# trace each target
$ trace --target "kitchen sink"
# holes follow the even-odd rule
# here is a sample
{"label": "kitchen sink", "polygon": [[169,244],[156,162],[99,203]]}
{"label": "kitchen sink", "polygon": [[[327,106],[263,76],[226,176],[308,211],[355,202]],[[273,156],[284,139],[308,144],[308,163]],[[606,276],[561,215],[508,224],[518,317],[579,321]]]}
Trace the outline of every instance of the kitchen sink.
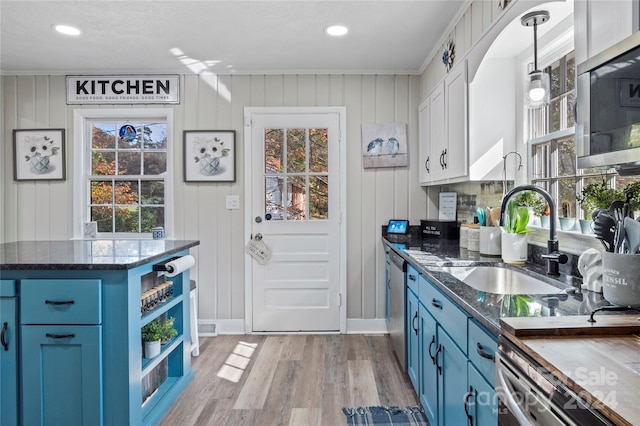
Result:
{"label": "kitchen sink", "polygon": [[497,294],[556,294],[564,291],[546,282],[517,270],[509,268],[494,266],[476,266],[472,267],[458,266],[452,267],[442,267],[441,269],[473,288],[477,290]]}

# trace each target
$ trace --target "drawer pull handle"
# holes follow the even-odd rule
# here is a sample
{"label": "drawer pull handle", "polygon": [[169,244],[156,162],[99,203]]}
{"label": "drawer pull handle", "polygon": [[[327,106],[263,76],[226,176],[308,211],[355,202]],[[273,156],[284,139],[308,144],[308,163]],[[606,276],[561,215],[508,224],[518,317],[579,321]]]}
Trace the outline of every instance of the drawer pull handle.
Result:
{"label": "drawer pull handle", "polygon": [[465,394],[464,399],[464,410],[467,417],[468,418],[469,426],[473,426],[473,416],[470,414],[469,409],[469,400],[473,395],[473,390],[472,386],[469,386],[469,391]]}
{"label": "drawer pull handle", "polygon": [[436,300],[437,299],[432,299],[432,303],[431,301],[432,306],[438,309],[443,309],[443,307],[442,303]]}
{"label": "drawer pull handle", "polygon": [[490,360],[495,363],[495,356],[486,351],[480,343],[478,341],[477,346],[477,353],[482,357]]}
{"label": "drawer pull handle", "polygon": [[433,335],[432,338],[432,340],[429,345],[428,349],[428,353],[434,365],[436,364],[436,360],[435,356],[431,354],[431,349],[433,345],[435,342],[435,335]]}
{"label": "drawer pull handle", "polygon": [[412,327],[417,337],[419,331],[415,326],[415,320],[416,320],[418,316],[418,313],[417,310],[412,320]]}
{"label": "drawer pull handle", "polygon": [[414,281],[416,281],[416,277],[413,275],[411,274],[408,276],[409,280]]}
{"label": "drawer pull handle", "polygon": [[9,350],[8,343],[5,338],[6,334],[8,330],[8,322],[4,322],[2,328],[2,330],[0,334],[0,341],[5,351],[7,351]]}
{"label": "drawer pull handle", "polygon": [[72,300],[66,301],[59,301],[45,300],[45,304],[52,305],[70,305],[76,303]]}
{"label": "drawer pull handle", "polygon": [[58,334],[46,333],[45,337],[56,339],[75,338],[75,334]]}

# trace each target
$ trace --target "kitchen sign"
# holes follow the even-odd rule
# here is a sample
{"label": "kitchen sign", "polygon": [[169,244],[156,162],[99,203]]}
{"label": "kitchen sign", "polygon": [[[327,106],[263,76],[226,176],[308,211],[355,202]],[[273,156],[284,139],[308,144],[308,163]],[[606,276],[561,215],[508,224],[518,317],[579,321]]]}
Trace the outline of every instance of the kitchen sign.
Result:
{"label": "kitchen sign", "polygon": [[179,91],[180,75],[129,75],[127,76],[67,76],[67,104],[176,104],[180,103]]}

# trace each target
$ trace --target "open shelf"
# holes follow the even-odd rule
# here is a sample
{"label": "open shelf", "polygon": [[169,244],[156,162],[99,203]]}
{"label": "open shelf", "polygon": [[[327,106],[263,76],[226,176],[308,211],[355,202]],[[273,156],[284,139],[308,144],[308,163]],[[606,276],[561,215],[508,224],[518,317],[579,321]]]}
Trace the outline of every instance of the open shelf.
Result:
{"label": "open shelf", "polygon": [[146,376],[152,370],[167,356],[179,345],[182,343],[182,334],[177,335],[179,336],[174,337],[171,341],[164,345],[162,345],[161,352],[155,357],[151,359],[146,358],[142,358],[142,377]]}
{"label": "open shelf", "polygon": [[147,324],[160,315],[164,313],[181,302],[180,295],[174,295],[171,299],[158,305],[157,307],[141,316],[141,320],[140,325],[142,327]]}

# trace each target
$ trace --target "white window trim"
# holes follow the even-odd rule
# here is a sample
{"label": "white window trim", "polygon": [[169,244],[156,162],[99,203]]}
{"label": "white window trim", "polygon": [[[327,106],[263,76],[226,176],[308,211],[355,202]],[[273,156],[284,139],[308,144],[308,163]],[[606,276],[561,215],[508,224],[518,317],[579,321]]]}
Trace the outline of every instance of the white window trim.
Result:
{"label": "white window trim", "polygon": [[[126,118],[130,120],[135,119],[166,119],[167,141],[167,167],[165,179],[165,233],[168,238],[173,238],[174,222],[174,207],[173,170],[174,154],[173,109],[155,108],[131,108],[127,109],[74,109],[74,132],[73,139],[74,143],[73,192],[73,239],[83,239],[83,224],[88,221],[88,194],[86,190],[87,177],[90,165],[89,148],[90,140],[87,140],[89,136],[85,130],[86,120]],[[115,234],[112,238],[152,238],[150,233]]]}

